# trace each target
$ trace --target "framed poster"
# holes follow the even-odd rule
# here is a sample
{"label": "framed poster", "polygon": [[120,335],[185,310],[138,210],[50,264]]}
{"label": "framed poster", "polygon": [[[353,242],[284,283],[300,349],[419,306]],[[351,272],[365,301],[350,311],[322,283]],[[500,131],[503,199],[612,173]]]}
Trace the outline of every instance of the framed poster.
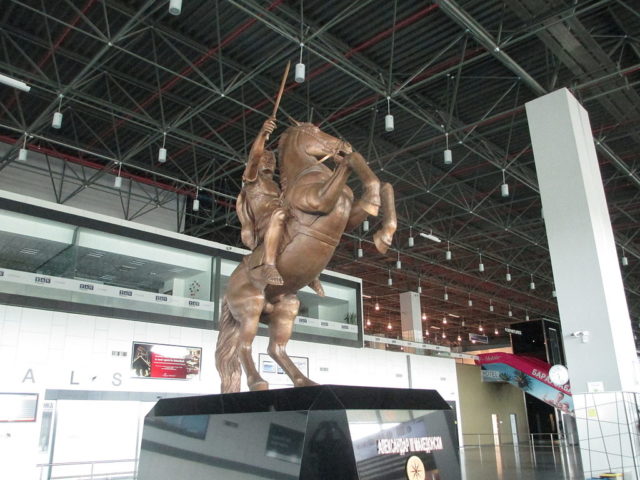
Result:
{"label": "framed poster", "polygon": [[[270,385],[293,386],[293,384],[291,380],[282,369],[268,354],[260,353],[259,356],[259,371],[261,375]],[[309,377],[309,361],[308,357],[302,357],[290,356],[291,359],[296,366],[305,376]]]}
{"label": "framed poster", "polygon": [[35,422],[36,418],[38,398],[38,394],[34,393],[0,393],[0,422]]}
{"label": "framed poster", "polygon": [[183,346],[134,342],[132,347],[131,364],[131,376],[137,378],[176,379],[188,380],[200,377],[202,348]]}

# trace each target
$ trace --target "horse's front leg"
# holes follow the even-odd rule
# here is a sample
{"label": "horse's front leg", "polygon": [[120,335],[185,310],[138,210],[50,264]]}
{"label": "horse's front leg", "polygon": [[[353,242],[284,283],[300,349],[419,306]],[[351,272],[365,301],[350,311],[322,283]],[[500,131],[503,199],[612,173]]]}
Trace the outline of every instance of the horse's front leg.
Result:
{"label": "horse's front leg", "polygon": [[300,302],[294,293],[287,295],[283,295],[280,300],[274,303],[274,309],[269,315],[269,334],[270,338],[268,348],[268,353],[286,373],[292,381],[295,387],[316,385],[316,383],[307,378],[295,365],[286,352],[286,346],[291,336],[295,319],[298,313]]}
{"label": "horse's front leg", "polygon": [[332,211],[343,193],[346,182],[350,173],[350,169],[343,161],[333,172],[327,181],[322,184],[316,183],[295,185],[290,191],[288,198],[296,207],[305,212],[312,213],[328,214]]}
{"label": "horse's front leg", "polygon": [[345,156],[344,160],[358,177],[362,184],[364,189],[363,194],[358,201],[358,207],[365,211],[368,215],[377,216],[379,208],[381,205],[380,188],[381,182],[367,164],[363,156],[357,152],[352,152]]}

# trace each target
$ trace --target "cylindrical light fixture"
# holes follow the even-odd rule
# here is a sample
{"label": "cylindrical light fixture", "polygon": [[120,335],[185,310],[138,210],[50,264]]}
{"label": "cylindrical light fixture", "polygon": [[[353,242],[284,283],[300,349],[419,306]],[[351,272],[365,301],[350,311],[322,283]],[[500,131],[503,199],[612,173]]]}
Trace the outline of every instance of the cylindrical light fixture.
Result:
{"label": "cylindrical light fixture", "polygon": [[158,157],[158,162],[161,163],[165,163],[167,159],[167,149],[165,148],[166,140],[166,132],[167,131],[163,132],[163,137],[162,146],[159,150]]}
{"label": "cylindrical light fixture", "polygon": [[447,241],[447,249],[445,252],[445,258],[448,262],[449,261],[452,259],[452,253],[450,249],[450,243],[451,242]]}
{"label": "cylindrical light fixture", "polygon": [[445,133],[446,149],[444,150],[443,157],[445,166],[446,165],[451,165],[452,163],[452,152],[449,148],[448,137],[448,132]]}
{"label": "cylindrical light fixture", "polygon": [[23,141],[23,146],[19,150],[17,160],[22,162],[26,162],[27,161],[28,151],[26,148],[26,144],[27,134],[25,133]]}
{"label": "cylindrical light fixture", "polygon": [[294,78],[295,82],[299,83],[303,83],[305,79],[305,72],[306,68],[303,62],[303,52],[304,44],[302,40],[303,39],[302,6],[302,1],[301,3],[301,10],[300,15],[301,19],[300,32],[300,38],[301,40],[299,45],[300,49],[299,61],[295,67],[295,73]]}
{"label": "cylindrical light fixture", "polygon": [[445,285],[444,289],[445,287],[443,298],[444,301],[448,301],[449,298],[447,290],[447,288]]}
{"label": "cylindrical light fixture", "polygon": [[531,275],[531,279],[529,287],[532,291],[536,289],[536,286],[533,277],[532,273]]}
{"label": "cylindrical light fixture", "polygon": [[122,164],[121,162],[118,162],[118,173],[116,177],[114,179],[114,188],[119,189],[121,188],[122,184],[121,170]]}
{"label": "cylindrical light fixture", "polygon": [[390,132],[394,130],[394,118],[392,114],[390,112],[390,98],[391,97],[387,96],[387,104],[388,108],[387,115],[385,115],[385,130],[386,132]]}
{"label": "cylindrical light fixture", "polygon": [[368,220],[364,220],[362,226],[362,228],[364,232],[368,232],[370,227],[369,222]]}
{"label": "cylindrical light fixture", "polygon": [[468,306],[471,307],[473,306],[473,301],[470,296],[470,292],[469,294],[468,301]]}
{"label": "cylindrical light fixture", "polygon": [[512,308],[511,310],[511,305],[509,305],[508,314],[509,317],[512,317],[513,315]]}
{"label": "cylindrical light fixture", "polygon": [[628,266],[629,262],[628,259],[625,254],[624,247],[622,250],[621,265],[624,266]]}
{"label": "cylindrical light fixture", "polygon": [[443,316],[442,321],[443,324],[447,324],[447,320],[446,316]]}
{"label": "cylindrical light fixture", "polygon": [[357,251],[357,258],[362,258],[363,256],[363,251],[361,241],[360,239],[359,244]]}
{"label": "cylindrical light fixture", "polygon": [[503,198],[509,196],[509,187],[507,183],[506,184],[505,174],[505,170],[502,170],[503,183],[501,185],[501,195]]}
{"label": "cylindrical light fixture", "polygon": [[415,243],[414,238],[412,234],[412,227],[410,227],[410,233],[408,239],[408,245],[409,247],[413,247]]}
{"label": "cylindrical light fixture", "polygon": [[402,264],[400,259],[399,250],[398,252],[396,264],[396,269],[398,269],[398,270],[402,268]]}
{"label": "cylindrical light fixture", "polygon": [[180,15],[182,7],[182,0],[170,0],[169,9],[169,13],[176,16]]}
{"label": "cylindrical light fixture", "polygon": [[295,69],[295,81],[298,83],[303,83],[305,79],[305,72],[306,68],[304,63],[301,62],[296,64]]}
{"label": "cylindrical light fixture", "polygon": [[509,265],[507,265],[507,271],[505,277],[506,281],[509,282],[513,279],[512,278],[510,271]]}
{"label": "cylindrical light fixture", "polygon": [[421,317],[423,321],[426,321],[427,320],[427,316],[425,312],[423,312],[422,315],[422,317]]}
{"label": "cylindrical light fixture", "polygon": [[479,272],[483,272],[485,271],[484,264],[483,265],[482,260],[481,253],[479,253],[479,263],[478,268]]}
{"label": "cylindrical light fixture", "polygon": [[194,212],[198,212],[200,207],[200,202],[198,197],[199,195],[199,188],[196,188],[196,194],[192,204],[192,211]]}
{"label": "cylindrical light fixture", "polygon": [[388,275],[387,284],[388,286],[392,286],[393,284],[393,280],[390,273],[390,269],[389,268]]}
{"label": "cylindrical light fixture", "polygon": [[492,299],[490,299],[489,310],[490,312],[494,312],[494,307],[492,303]]}
{"label": "cylindrical light fixture", "polygon": [[525,321],[529,321],[530,319],[528,312],[529,311],[526,311],[525,316]]}
{"label": "cylindrical light fixture", "polygon": [[51,126],[56,129],[60,129],[62,125],[63,116],[62,112],[58,111],[55,111],[53,117]]}

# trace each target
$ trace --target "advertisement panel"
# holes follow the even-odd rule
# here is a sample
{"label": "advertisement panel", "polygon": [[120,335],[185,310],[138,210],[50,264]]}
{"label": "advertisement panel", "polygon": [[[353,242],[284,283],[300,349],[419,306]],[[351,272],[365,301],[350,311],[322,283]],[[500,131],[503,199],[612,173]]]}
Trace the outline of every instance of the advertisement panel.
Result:
{"label": "advertisement panel", "polygon": [[190,380],[199,377],[200,371],[202,348],[194,347],[133,342],[132,351],[131,373],[133,377],[141,378],[174,379]]}
{"label": "advertisement panel", "polygon": [[551,365],[539,359],[518,355],[498,352],[494,353],[480,354],[475,363],[481,367],[482,381],[497,382],[507,382],[521,389],[527,393],[566,413],[573,414],[574,409],[569,382],[561,386],[553,384],[549,378],[548,373]]}

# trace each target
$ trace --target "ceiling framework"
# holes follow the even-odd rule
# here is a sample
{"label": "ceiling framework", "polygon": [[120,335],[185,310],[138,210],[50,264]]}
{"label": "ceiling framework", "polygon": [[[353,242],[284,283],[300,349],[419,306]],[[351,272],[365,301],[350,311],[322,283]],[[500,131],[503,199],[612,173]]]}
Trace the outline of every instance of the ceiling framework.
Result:
{"label": "ceiling framework", "polygon": [[[329,133],[345,138],[365,156],[376,173],[395,187],[399,222],[397,237],[388,256],[376,254],[370,233],[359,229],[346,236],[329,268],[363,278],[368,333],[399,336],[399,292],[421,288],[429,342],[458,344],[457,336],[479,331],[492,332],[524,318],[559,318],[524,103],[558,88],[568,87],[589,112],[618,251],[630,259],[622,271],[633,327],[637,333],[640,314],[640,175],[640,93],[640,10],[636,2],[621,0],[517,0],[508,2],[467,0],[427,2],[369,0],[324,2],[317,0],[243,0],[184,2],[180,16],[170,16],[167,1],[63,1],[9,0],[0,16],[0,71],[33,85],[29,94],[0,86],[0,140],[9,146],[0,157],[0,171],[14,161],[25,139],[29,148],[64,160],[82,181],[75,191],[55,196],[63,204],[84,187],[104,182],[118,172],[153,188],[149,205],[178,194],[200,198],[200,212],[187,211],[185,233],[240,246],[239,224],[234,209],[248,148],[270,110],[285,63],[303,58],[307,73],[305,83],[287,82],[281,106],[280,126],[286,125],[286,116],[318,124]],[[60,107],[65,117],[61,130],[50,128],[52,114]],[[387,108],[395,117],[394,132],[383,129]],[[158,163],[158,150],[164,144],[169,152],[167,163]],[[445,166],[442,153],[448,142],[454,163]],[[65,178],[49,169],[52,189]],[[440,244],[419,236],[431,232],[443,240]],[[509,197],[501,197],[501,183],[509,184]],[[411,249],[406,242],[410,234],[417,240]],[[356,258],[360,246],[365,257]]]}

